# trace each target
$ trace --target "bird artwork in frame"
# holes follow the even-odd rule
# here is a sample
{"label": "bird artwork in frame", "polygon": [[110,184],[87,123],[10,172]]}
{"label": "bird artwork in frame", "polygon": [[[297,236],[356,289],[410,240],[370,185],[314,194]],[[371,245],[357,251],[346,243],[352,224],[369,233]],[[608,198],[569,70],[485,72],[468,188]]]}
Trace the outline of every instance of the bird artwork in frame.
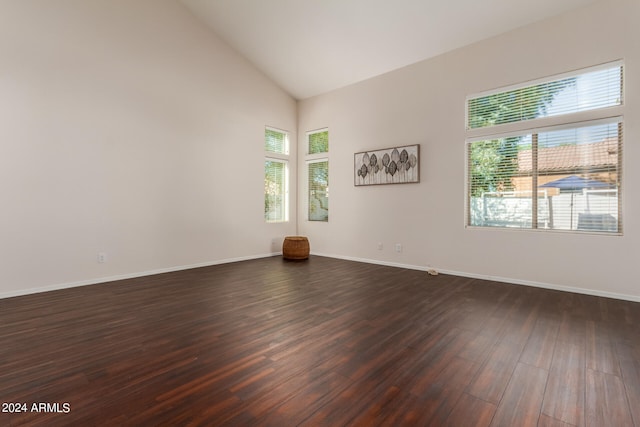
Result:
{"label": "bird artwork in frame", "polygon": [[419,145],[408,145],[364,152],[355,153],[354,158],[354,182],[355,186],[363,186],[388,184],[419,183]]}

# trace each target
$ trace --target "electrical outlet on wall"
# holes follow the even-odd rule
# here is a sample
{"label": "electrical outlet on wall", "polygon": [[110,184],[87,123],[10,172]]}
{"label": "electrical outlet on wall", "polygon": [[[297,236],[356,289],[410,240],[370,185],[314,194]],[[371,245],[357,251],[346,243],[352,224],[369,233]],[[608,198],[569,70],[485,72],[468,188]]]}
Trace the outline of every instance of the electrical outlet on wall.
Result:
{"label": "electrical outlet on wall", "polygon": [[107,254],[104,252],[99,252],[97,255],[97,259],[98,263],[103,263],[107,262]]}
{"label": "electrical outlet on wall", "polygon": [[383,244],[382,242],[378,242],[377,247],[378,250],[383,250]]}
{"label": "electrical outlet on wall", "polygon": [[395,251],[398,253],[402,252],[402,244],[398,243],[396,243],[395,246]]}

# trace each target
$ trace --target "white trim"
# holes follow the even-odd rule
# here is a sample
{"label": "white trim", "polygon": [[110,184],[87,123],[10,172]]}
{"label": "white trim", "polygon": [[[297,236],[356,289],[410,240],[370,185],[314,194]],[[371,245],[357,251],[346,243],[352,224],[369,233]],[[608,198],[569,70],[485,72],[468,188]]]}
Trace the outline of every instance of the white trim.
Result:
{"label": "white trim", "polygon": [[307,165],[310,164],[325,162],[325,161],[328,162],[329,160],[329,159],[326,155],[326,153],[321,153],[325,155],[325,156],[317,158],[309,159],[308,159],[305,161]]}
{"label": "white trim", "polygon": [[491,276],[451,270],[443,270],[436,267],[428,266],[420,266],[405,264],[353,257],[338,255],[323,254],[311,252],[312,255],[322,256],[326,257],[379,265],[425,271],[430,269],[434,269],[440,273],[462,277],[500,282],[510,284],[528,286],[566,292],[616,299],[636,302],[640,302],[640,296],[601,291],[590,289],[573,287],[548,283],[517,279],[498,276]]}
{"label": "white trim", "polygon": [[378,265],[416,270],[426,271],[432,267],[425,267],[386,261],[369,259],[365,258],[354,257],[343,255],[324,254],[322,253],[310,252],[311,255],[319,256],[358,262]]}
{"label": "white trim", "polygon": [[[265,223],[270,224],[287,223],[290,219],[290,182],[289,159],[282,159],[265,156],[265,162],[269,161],[270,162],[279,163],[284,165],[284,197],[283,218],[275,220],[267,220],[265,217]],[[266,199],[266,193],[265,196]]]}
{"label": "white trim", "polygon": [[315,130],[306,131],[306,133],[307,135],[324,132],[329,130],[329,127],[322,127],[324,128],[313,129]]}
{"label": "white trim", "polygon": [[535,133],[540,133],[560,130],[586,127],[619,122],[624,122],[624,116],[621,114],[623,107],[617,106],[615,107],[606,107],[608,113],[613,113],[610,115],[603,115],[604,109],[569,114],[561,116],[555,116],[532,119],[526,122],[527,126],[523,127],[524,122],[510,123],[484,128],[479,128],[467,131],[467,136],[465,140],[468,143],[517,136],[523,136]]}
{"label": "white trim", "polygon": [[279,255],[283,252],[271,252],[273,253],[233,258],[231,258],[188,265],[178,266],[159,269],[141,272],[104,277],[69,283],[63,283],[35,288],[5,292],[0,293],[0,299],[10,298],[20,296],[71,288],[98,284],[141,277],[205,267],[236,262],[265,258]]}
{"label": "white trim", "polygon": [[[444,270],[429,266],[421,266],[339,255],[311,252],[312,255],[358,262],[392,267],[423,271],[434,269],[440,273],[445,274],[476,279],[494,281],[510,284],[529,286],[553,290],[636,302],[640,302],[640,296],[608,292],[546,283],[495,276],[491,276],[451,270]],[[70,283],[60,284],[23,290],[0,293],[0,299],[83,286],[87,286],[104,283],[178,271],[230,263],[278,256],[282,255],[282,252],[273,252],[266,254],[233,258],[189,265],[172,267],[136,273],[126,274]]]}
{"label": "white trim", "polygon": [[279,153],[265,151],[265,160],[270,160],[288,163],[290,159],[290,155],[279,154]]}
{"label": "white trim", "polygon": [[267,125],[266,124],[265,129],[266,129],[277,132],[285,134],[289,134],[290,131],[283,129]]}
{"label": "white trim", "polygon": [[[290,163],[289,162],[288,158],[279,158],[275,156],[272,156],[268,155],[266,156],[265,157],[265,161],[271,161],[286,164]],[[268,153],[271,154],[275,154],[273,153]]]}
{"label": "white trim", "polygon": [[624,236],[624,232],[604,231],[597,231],[577,229],[561,229],[539,228],[511,227],[485,226],[469,225],[465,225],[465,229],[469,230],[494,232],[503,231],[510,231],[518,233],[552,233],[580,235],[618,237]]}
{"label": "white trim", "polygon": [[305,160],[305,177],[304,181],[305,201],[304,199],[305,207],[305,221],[308,223],[329,223],[329,217],[325,220],[311,220],[310,217],[310,168],[309,168],[311,164],[314,164],[326,162],[327,163],[328,175],[329,176],[330,159],[326,155],[329,153],[318,153],[323,155],[325,157],[316,157]]}

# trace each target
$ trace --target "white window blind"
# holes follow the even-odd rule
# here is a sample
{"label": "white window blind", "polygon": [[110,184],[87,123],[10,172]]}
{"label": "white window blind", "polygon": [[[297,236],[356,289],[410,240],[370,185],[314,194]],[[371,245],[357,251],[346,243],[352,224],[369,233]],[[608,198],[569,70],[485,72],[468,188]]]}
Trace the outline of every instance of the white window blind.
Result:
{"label": "white window blind", "polygon": [[288,221],[289,217],[289,182],[288,159],[289,150],[288,143],[288,136],[287,132],[271,128],[265,128],[265,148],[266,154],[264,164],[264,216],[266,222],[281,222]]}
{"label": "white window blind", "polygon": [[270,128],[265,128],[265,151],[272,153],[276,153],[285,155],[289,154],[288,140],[288,136],[286,132]]}
{"label": "white window blind", "polygon": [[328,158],[329,146],[329,130],[326,128],[316,130],[307,132],[307,151],[306,160],[308,177],[307,184],[308,221],[322,221],[327,222],[329,217],[329,162]]}
{"label": "white window blind", "polygon": [[467,102],[467,129],[473,129],[548,117],[563,115],[621,105],[622,101],[623,69],[622,64],[616,63],[581,72],[573,73],[545,82],[528,85],[522,85],[509,90],[478,96],[471,97]]}
{"label": "white window blind", "polygon": [[[467,139],[467,226],[495,227],[611,233],[622,234],[622,192],[623,116],[607,117],[612,106],[622,106],[622,63],[552,80],[545,84],[561,82],[554,86],[526,85],[515,95],[512,89],[468,99],[469,124],[487,128],[486,135]],[[553,114],[568,115],[590,110],[589,120],[579,120],[542,127],[527,128],[528,120],[548,117]],[[491,127],[510,121],[520,123],[515,130],[499,135],[491,135]],[[515,104],[505,106],[505,99],[513,99]],[[477,110],[479,104],[485,104],[485,110]],[[493,111],[486,105],[493,103]]]}
{"label": "white window blind", "polygon": [[328,160],[322,160],[318,161],[310,161],[307,163],[308,169],[308,215],[309,221],[328,221],[329,211],[329,164]]}

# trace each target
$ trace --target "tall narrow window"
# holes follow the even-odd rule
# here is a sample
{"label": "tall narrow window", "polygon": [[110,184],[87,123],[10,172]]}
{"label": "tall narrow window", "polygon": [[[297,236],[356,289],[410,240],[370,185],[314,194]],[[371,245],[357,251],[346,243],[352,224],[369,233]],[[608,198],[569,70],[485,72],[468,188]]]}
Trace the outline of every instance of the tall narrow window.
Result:
{"label": "tall narrow window", "polygon": [[309,221],[328,221],[328,214],[329,186],[328,175],[329,177],[328,161],[313,161],[308,163],[309,177],[308,188],[309,186]]}
{"label": "tall narrow window", "polygon": [[[467,102],[467,178],[467,226],[498,227],[617,233],[622,233],[621,201],[622,193],[621,181],[623,144],[623,67],[620,62],[562,76],[548,81],[469,98]],[[496,129],[505,129],[498,134]]]}
{"label": "tall narrow window", "polygon": [[328,158],[329,142],[329,133],[327,128],[307,133],[308,147],[307,161],[308,177],[308,217],[309,221],[328,221],[329,215],[329,162]]}
{"label": "tall narrow window", "polygon": [[288,169],[289,145],[287,132],[271,128],[265,128],[265,155],[264,170],[265,174],[264,181],[264,209],[265,221],[270,222],[284,222],[289,220],[289,176]]}

